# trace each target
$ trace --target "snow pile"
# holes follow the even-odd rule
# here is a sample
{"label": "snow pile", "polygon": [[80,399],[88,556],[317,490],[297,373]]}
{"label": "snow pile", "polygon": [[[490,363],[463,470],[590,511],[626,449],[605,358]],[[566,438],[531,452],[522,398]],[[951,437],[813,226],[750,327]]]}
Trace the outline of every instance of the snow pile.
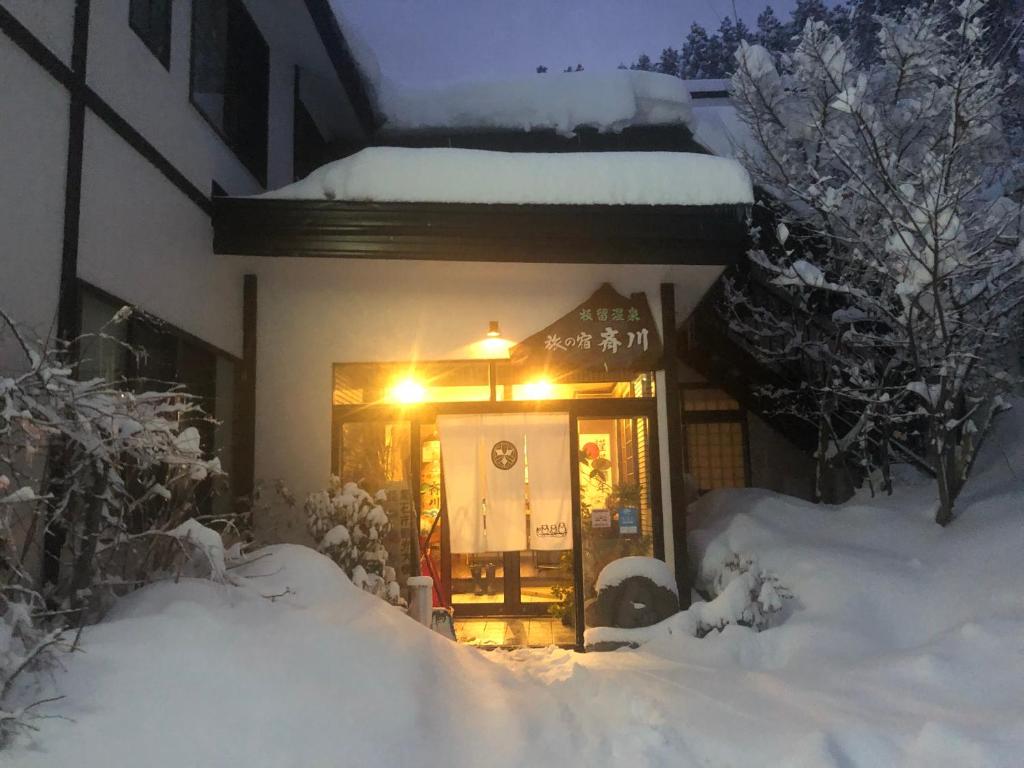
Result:
{"label": "snow pile", "polygon": [[736,157],[743,151],[750,152],[753,148],[754,141],[749,127],[741,119],[734,106],[724,104],[699,104],[694,107],[694,138],[697,142],[717,156],[724,157]]}
{"label": "snow pile", "polygon": [[597,592],[618,585],[628,578],[636,576],[645,577],[657,585],[669,590],[678,596],[678,590],[674,573],[665,562],[654,558],[639,556],[629,556],[620,558],[611,562],[602,569],[596,581],[595,588]]}
{"label": "snow pile", "polygon": [[753,199],[751,183],[746,171],[734,160],[694,154],[669,152],[515,153],[457,149],[417,149],[375,146],[321,167],[302,180],[261,196],[265,198],[359,201],[559,205],[687,205],[750,204]]}
{"label": "snow pile", "polygon": [[621,70],[612,72],[547,73],[528,78],[502,82],[465,83],[421,91],[398,88],[385,89],[382,94],[382,108],[386,116],[384,131],[437,130],[553,130],[560,135],[573,136],[578,128],[592,128],[604,132],[619,132],[628,127],[658,125],[690,125],[692,118],[690,94],[682,81],[672,76],[650,72]]}
{"label": "snow pile", "polygon": [[698,640],[692,632],[662,631],[639,650],[585,655],[555,649],[484,653],[454,644],[352,585],[334,563],[309,549],[286,545],[267,548],[236,571],[241,587],[191,580],[153,585],[123,600],[105,623],[85,630],[82,649],[54,681],[66,697],[45,712],[70,718],[35,721],[41,732],[4,756],[11,768],[64,765],[86,768],[138,764],[141,754],[153,768],[189,765],[449,765],[526,766],[543,760],[567,765],[736,766],[923,766],[989,768],[1018,765],[1024,746],[1024,678],[1021,674],[1024,630],[1024,410],[1007,413],[986,445],[955,520],[946,530],[935,525],[931,484],[902,484],[902,495],[825,508],[757,490],[718,492],[693,505],[694,545],[703,585],[726,584],[719,603],[700,603],[674,619],[728,609],[745,582],[724,573],[772,572],[795,596],[781,603],[783,622],[760,632],[733,623]]}

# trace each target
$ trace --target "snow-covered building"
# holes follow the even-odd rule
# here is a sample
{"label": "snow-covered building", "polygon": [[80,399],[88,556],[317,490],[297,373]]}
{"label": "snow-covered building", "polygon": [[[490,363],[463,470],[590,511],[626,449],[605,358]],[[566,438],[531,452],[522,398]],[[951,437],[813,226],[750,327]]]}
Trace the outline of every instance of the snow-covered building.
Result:
{"label": "snow-covered building", "polygon": [[[283,481],[299,499],[326,486],[331,473],[387,491],[395,531],[388,545],[401,576],[427,569],[435,576],[439,602],[454,604],[457,620],[498,615],[537,619],[514,643],[559,642],[561,623],[540,621],[572,591],[590,590],[602,564],[618,556],[643,554],[663,558],[686,585],[686,497],[714,487],[753,484],[799,491],[805,457],[680,357],[688,319],[726,267],[743,254],[752,189],[745,173],[700,125],[695,113],[721,106],[722,87],[690,88],[675,78],[639,72],[548,74],[520,83],[462,86],[435,94],[389,93],[352,45],[326,0],[80,0],[76,4],[0,0],[1,305],[42,336],[101,330],[148,349],[142,365],[101,342],[80,350],[83,373],[180,381],[201,397],[221,424],[203,438],[233,475],[235,495],[249,495],[257,482]],[[257,534],[266,541],[309,541],[302,509],[279,505],[256,513]],[[127,325],[104,324],[126,302],[141,310]],[[13,350],[1,350],[4,370],[19,365]]]}

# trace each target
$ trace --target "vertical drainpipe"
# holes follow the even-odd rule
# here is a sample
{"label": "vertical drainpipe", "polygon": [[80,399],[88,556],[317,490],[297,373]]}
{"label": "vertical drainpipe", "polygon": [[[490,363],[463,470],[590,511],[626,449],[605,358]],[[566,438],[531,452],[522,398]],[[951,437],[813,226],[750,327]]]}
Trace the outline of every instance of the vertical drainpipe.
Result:
{"label": "vertical drainpipe", "polygon": [[662,283],[660,289],[663,342],[663,355],[661,389],[659,399],[663,404],[665,416],[664,444],[668,455],[668,477],[663,479],[663,486],[668,488],[669,500],[664,513],[671,522],[671,541],[666,535],[666,548],[671,546],[672,556],[682,608],[688,607],[690,600],[690,579],[687,546],[686,514],[687,510],[684,475],[684,447],[683,442],[677,353],[678,349],[675,298],[675,286],[671,283]]}

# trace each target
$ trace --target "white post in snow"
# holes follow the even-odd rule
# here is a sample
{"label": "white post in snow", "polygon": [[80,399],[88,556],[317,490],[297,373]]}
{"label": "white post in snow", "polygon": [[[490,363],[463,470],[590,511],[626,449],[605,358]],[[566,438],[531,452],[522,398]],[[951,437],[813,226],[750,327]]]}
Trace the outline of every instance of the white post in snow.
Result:
{"label": "white post in snow", "polygon": [[433,581],[431,576],[409,576],[407,583],[409,589],[408,612],[410,617],[429,628],[432,623],[432,601]]}

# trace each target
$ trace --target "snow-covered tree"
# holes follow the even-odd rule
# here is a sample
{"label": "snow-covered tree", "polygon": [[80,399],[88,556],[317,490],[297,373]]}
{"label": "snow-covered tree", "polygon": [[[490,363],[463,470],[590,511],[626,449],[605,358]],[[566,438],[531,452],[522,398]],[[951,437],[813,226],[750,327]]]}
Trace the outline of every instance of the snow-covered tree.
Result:
{"label": "snow-covered tree", "polygon": [[680,52],[672,47],[668,47],[662,50],[657,67],[658,72],[675,76],[678,76],[680,71]]}
{"label": "snow-covered tree", "polygon": [[[752,259],[774,287],[833,308],[830,321],[844,328],[833,353],[841,371],[856,370],[859,377],[841,387],[846,395],[864,398],[862,413],[879,404],[900,401],[926,424],[931,463],[937,476],[940,502],[935,519],[944,525],[952,519],[954,502],[1008,380],[1001,359],[1022,302],[1022,249],[1009,230],[1013,204],[1002,196],[1010,152],[1002,130],[1002,112],[1012,83],[982,21],[983,1],[968,0],[952,11],[938,4],[880,20],[877,60],[860,62],[852,48],[823,21],[808,20],[796,51],[777,62],[764,47],[743,44],[738,51],[733,90],[738,111],[751,130],[755,142],[742,159],[790,238],[780,237],[778,248],[753,250]],[[876,418],[861,429],[875,429],[882,421]]]}

